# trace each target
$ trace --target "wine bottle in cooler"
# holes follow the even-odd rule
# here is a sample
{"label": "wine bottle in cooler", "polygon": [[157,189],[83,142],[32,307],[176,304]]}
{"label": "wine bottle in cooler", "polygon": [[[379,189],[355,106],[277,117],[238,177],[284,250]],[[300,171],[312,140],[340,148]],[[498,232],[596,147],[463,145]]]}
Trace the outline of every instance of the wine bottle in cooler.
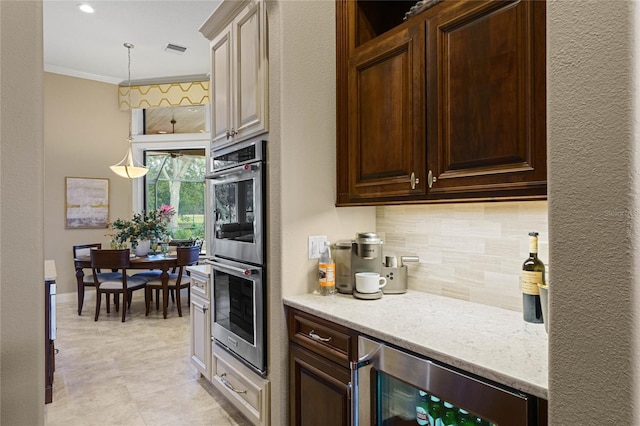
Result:
{"label": "wine bottle in cooler", "polygon": [[543,323],[539,287],[544,284],[545,269],[545,265],[538,257],[538,232],[529,232],[529,257],[523,262],[521,277],[521,284],[523,296],[523,317],[525,321],[533,323]]}

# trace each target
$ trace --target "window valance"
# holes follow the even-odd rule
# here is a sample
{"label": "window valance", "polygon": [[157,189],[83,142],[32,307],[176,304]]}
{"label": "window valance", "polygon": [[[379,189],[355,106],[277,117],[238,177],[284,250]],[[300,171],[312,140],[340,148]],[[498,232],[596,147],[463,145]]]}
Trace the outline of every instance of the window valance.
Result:
{"label": "window valance", "polygon": [[129,105],[128,86],[118,86],[119,104],[120,110],[166,107],[194,105],[203,105],[209,103],[209,81],[198,81],[196,82],[190,82],[159,84],[145,85],[132,85],[130,99],[131,105]]}

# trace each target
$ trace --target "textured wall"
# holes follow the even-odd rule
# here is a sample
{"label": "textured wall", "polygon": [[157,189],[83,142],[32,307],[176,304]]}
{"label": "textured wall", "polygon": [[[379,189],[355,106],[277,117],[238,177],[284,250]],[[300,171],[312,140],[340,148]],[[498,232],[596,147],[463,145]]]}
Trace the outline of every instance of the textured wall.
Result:
{"label": "textured wall", "polygon": [[375,208],[335,208],[336,169],[335,148],[335,7],[332,1],[305,0],[296,1],[268,2],[270,74],[269,193],[270,238],[269,255],[269,364],[272,395],[272,425],[286,425],[288,416],[287,330],[280,295],[304,294],[313,291],[317,275],[317,261],[307,259],[307,235],[327,235],[332,241],[354,233],[361,228],[373,229],[375,225]]}
{"label": "textured wall", "polygon": [[44,326],[43,207],[43,198],[42,55],[42,3],[38,1],[0,1],[0,251],[0,423],[4,425],[41,425],[44,421]]}
{"label": "textured wall", "polygon": [[548,3],[548,91],[549,211],[550,251],[553,267],[553,279],[550,297],[552,325],[550,333],[550,413],[552,425],[600,425],[605,419],[607,424],[640,425],[637,390],[638,356],[635,350],[638,305],[637,300],[637,234],[638,212],[633,204],[637,193],[637,92],[637,46],[633,45],[638,3],[630,1],[600,1],[580,2],[555,0]]}
{"label": "textured wall", "polygon": [[384,255],[416,255],[420,257],[420,263],[408,263],[409,277],[409,288],[518,311],[522,311],[522,299],[519,282],[520,273],[523,261],[528,255],[528,232],[539,231],[540,258],[548,264],[547,201],[530,202],[509,202],[446,204],[415,206],[393,206],[377,208],[377,221],[376,230],[384,241]]}

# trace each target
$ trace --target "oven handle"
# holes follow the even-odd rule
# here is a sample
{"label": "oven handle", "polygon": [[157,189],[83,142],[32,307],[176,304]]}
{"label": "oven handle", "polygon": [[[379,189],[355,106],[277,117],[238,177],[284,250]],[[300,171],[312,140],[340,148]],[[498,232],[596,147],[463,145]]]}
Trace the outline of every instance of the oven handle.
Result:
{"label": "oven handle", "polygon": [[[351,392],[351,409],[352,425],[359,425],[360,419],[360,400],[359,396],[360,392],[360,381],[359,372],[360,368],[366,367],[371,364],[375,364],[378,359],[383,348],[383,344],[377,344],[375,347],[356,361],[350,361],[351,381],[349,385]],[[367,412],[370,410],[366,407]]]}
{"label": "oven handle", "polygon": [[216,179],[221,177],[225,177],[239,174],[247,172],[252,172],[257,170],[261,167],[259,163],[255,163],[251,164],[243,164],[236,166],[220,171],[210,173],[205,176],[206,179]]}
{"label": "oven handle", "polygon": [[221,263],[213,260],[208,260],[205,262],[210,264],[216,268],[225,272],[239,274],[243,276],[248,276],[252,274],[259,272],[257,269],[245,268],[240,268]]}

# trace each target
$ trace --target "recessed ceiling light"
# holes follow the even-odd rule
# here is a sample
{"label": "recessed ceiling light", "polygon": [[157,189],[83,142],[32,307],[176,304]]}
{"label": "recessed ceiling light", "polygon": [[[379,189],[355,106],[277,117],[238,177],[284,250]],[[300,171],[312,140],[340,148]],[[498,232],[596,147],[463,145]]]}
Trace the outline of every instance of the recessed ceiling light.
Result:
{"label": "recessed ceiling light", "polygon": [[83,12],[91,14],[92,13],[94,13],[94,8],[91,6],[87,4],[78,4],[78,8]]}

